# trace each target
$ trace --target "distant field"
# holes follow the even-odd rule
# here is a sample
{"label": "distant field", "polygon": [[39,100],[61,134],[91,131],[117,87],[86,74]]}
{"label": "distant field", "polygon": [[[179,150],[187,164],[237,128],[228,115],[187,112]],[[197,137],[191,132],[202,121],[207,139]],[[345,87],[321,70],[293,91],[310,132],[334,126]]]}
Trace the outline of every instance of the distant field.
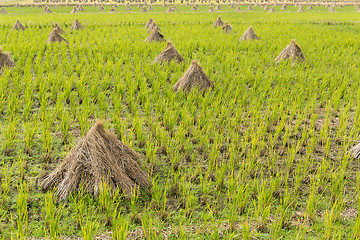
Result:
{"label": "distant field", "polygon": [[[178,6],[174,13],[166,13],[167,7],[158,6],[146,13],[139,13],[143,6],[131,6],[132,11],[126,11],[124,5],[118,5],[111,14],[110,5],[100,14],[98,7],[85,6],[83,13],[71,14],[73,7],[50,6],[51,14],[45,14],[42,7],[4,7],[8,14],[0,16],[0,47],[9,53],[17,66],[4,69],[0,78],[0,239],[80,238],[87,239],[151,239],[355,239],[360,237],[360,180],[358,160],[351,158],[348,150],[360,139],[360,85],[359,62],[360,14],[354,6],[334,7],[335,13],[323,6],[297,13],[299,6],[288,6],[286,11],[275,5],[273,14],[256,5],[251,12],[243,5],[238,13],[227,4],[219,11],[209,13],[209,6],[199,6],[197,11],[191,11],[192,6]],[[56,191],[43,192],[40,185],[44,177],[55,169],[93,125],[100,118],[107,129],[138,154],[141,167],[152,177],[152,192],[128,198],[104,188],[99,197],[77,191],[67,201],[56,201]],[[173,87],[190,66],[195,59],[214,84],[214,89],[204,92],[194,90],[187,94],[174,92]],[[144,42],[148,34],[145,25],[151,17],[155,21],[166,40],[170,40],[185,60],[181,63],[151,64],[166,46],[166,42]],[[293,38],[305,55],[305,61],[275,63],[275,59]],[[69,43],[46,43],[55,22],[66,32],[62,35]],[[229,35],[211,26],[219,16],[233,27]],[[238,41],[250,25],[261,40]],[[78,31],[69,30],[76,18],[86,28]],[[27,28],[23,31],[12,31],[16,19]]]}

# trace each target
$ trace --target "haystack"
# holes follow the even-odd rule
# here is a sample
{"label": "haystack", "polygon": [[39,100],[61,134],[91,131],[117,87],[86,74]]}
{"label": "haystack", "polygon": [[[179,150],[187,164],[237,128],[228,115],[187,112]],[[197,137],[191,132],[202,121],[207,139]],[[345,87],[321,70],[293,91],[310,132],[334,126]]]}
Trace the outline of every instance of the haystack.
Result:
{"label": "haystack", "polygon": [[82,6],[80,4],[77,9],[79,9],[77,10],[83,12],[84,10]]}
{"label": "haystack", "polygon": [[65,31],[62,29],[60,27],[58,23],[55,23],[54,28],[55,29],[57,30],[59,34],[65,34]]}
{"label": "haystack", "polygon": [[291,43],[276,57],[275,61],[276,63],[282,60],[291,59],[292,59],[292,64],[294,65],[296,60],[300,60],[304,62],[305,58],[300,48],[295,42],[295,40],[291,40]]}
{"label": "haystack", "polygon": [[235,10],[235,12],[242,12],[241,8],[238,6]]}
{"label": "haystack", "polygon": [[135,192],[141,189],[148,190],[151,185],[151,181],[146,172],[141,169],[138,155],[131,149],[119,140],[112,134],[106,131],[102,123],[96,122],[85,137],[78,143],[76,147],[72,149],[59,166],[50,174],[45,178],[41,184],[44,190],[50,190],[56,188],[58,199],[63,200],[67,199],[72,193],[80,190],[98,196],[104,184],[114,191],[121,189],[128,198]]}
{"label": "haystack", "polygon": [[71,30],[76,30],[83,29],[84,28],[82,24],[77,20],[79,19],[75,19],[74,23],[73,24],[70,29]]}
{"label": "haystack", "polygon": [[113,6],[110,10],[110,12],[115,13],[116,11],[114,7]]}
{"label": "haystack", "polygon": [[174,60],[178,62],[183,62],[184,60],[185,59],[181,56],[173,45],[169,40],[164,50],[154,59],[153,63],[158,63],[169,62],[172,60]]}
{"label": "haystack", "polygon": [[219,27],[224,25],[223,20],[222,22],[220,15],[214,23],[213,23],[212,27],[215,27],[213,28]]}
{"label": "haystack", "polygon": [[43,12],[47,14],[52,13],[52,12],[49,8],[45,8],[47,9]]}
{"label": "haystack", "polygon": [[252,10],[252,6],[250,4],[247,9],[247,10],[251,11]]}
{"label": "haystack", "polygon": [[53,28],[53,30],[51,32],[47,41],[47,43],[56,42],[65,42],[67,44],[69,43],[60,35],[59,31],[55,28]]}
{"label": "haystack", "polygon": [[7,14],[7,12],[3,7],[0,11],[0,14]]}
{"label": "haystack", "polygon": [[145,39],[145,41],[150,42],[155,42],[153,41],[160,42],[165,41],[164,37],[163,35],[159,33],[159,28],[156,26],[152,31],[150,35]]}
{"label": "haystack", "polygon": [[221,10],[221,6],[219,5],[217,5],[214,10],[216,11],[220,11]]}
{"label": "haystack", "polygon": [[2,48],[0,46],[0,71],[2,71],[4,67],[6,67],[10,68],[15,66],[15,64],[10,55],[11,54],[7,52],[3,52]]}
{"label": "haystack", "polygon": [[167,6],[167,4],[165,3],[161,6],[164,8],[168,7]]}
{"label": "haystack", "polygon": [[155,28],[158,28],[160,31],[160,28],[158,26],[155,22],[153,22],[148,29],[147,32],[148,33],[152,32]]}
{"label": "haystack", "polygon": [[147,12],[147,11],[146,7],[143,7],[140,12]]}
{"label": "haystack", "polygon": [[198,6],[194,5],[191,10],[195,11],[199,9],[196,7]]}
{"label": "haystack", "polygon": [[223,31],[228,34],[231,32],[232,28],[232,26],[226,22],[225,21],[225,25],[222,27],[222,31]]}
{"label": "haystack", "polygon": [[210,80],[201,67],[201,66],[196,63],[196,61],[193,61],[191,65],[184,74],[173,87],[173,91],[177,92],[181,90],[185,92],[189,92],[192,88],[199,88],[200,90],[204,90],[204,91],[214,87],[214,83]]}
{"label": "haystack", "polygon": [[233,3],[232,3],[228,6],[231,8],[235,8],[235,4]]}
{"label": "haystack", "polygon": [[178,10],[176,6],[175,5],[171,8],[175,11]]}
{"label": "haystack", "polygon": [[250,40],[260,40],[260,39],[255,33],[252,27],[250,26],[244,33],[240,38],[239,41]]}
{"label": "haystack", "polygon": [[105,10],[103,6],[100,6],[99,9],[100,12]]}
{"label": "haystack", "polygon": [[153,22],[154,22],[152,18],[151,17],[147,23],[146,22],[145,28],[149,28]]}
{"label": "haystack", "polygon": [[72,11],[70,12],[73,13],[78,13],[78,11],[77,7],[74,7]]}
{"label": "haystack", "polygon": [[270,10],[269,9],[268,5],[265,5],[263,9],[266,11]]}
{"label": "haystack", "polygon": [[12,29],[13,30],[23,30],[26,28],[19,22],[21,21],[17,20]]}
{"label": "haystack", "polygon": [[209,12],[214,12],[213,8],[211,6],[208,11]]}
{"label": "haystack", "polygon": [[336,12],[334,8],[334,6],[330,6],[329,8],[329,12]]}
{"label": "haystack", "polygon": [[353,147],[350,149],[350,154],[351,158],[359,158],[360,156],[360,143],[357,144]]}
{"label": "haystack", "polygon": [[274,6],[273,8],[272,6],[268,12],[275,12]]}
{"label": "haystack", "polygon": [[166,12],[171,13],[173,13],[175,11],[171,8],[173,7],[169,7]]}
{"label": "haystack", "polygon": [[132,10],[130,6],[128,5],[127,4],[126,11],[131,11]]}
{"label": "haystack", "polygon": [[287,10],[287,6],[284,4],[283,6],[282,4],[281,10]]}
{"label": "haystack", "polygon": [[45,6],[43,10],[43,12],[47,12],[45,11],[49,9],[48,6]]}
{"label": "haystack", "polygon": [[304,12],[303,6],[300,6],[297,12]]}
{"label": "haystack", "polygon": [[313,6],[311,5],[308,6],[310,7],[306,8],[309,10],[313,10]]}

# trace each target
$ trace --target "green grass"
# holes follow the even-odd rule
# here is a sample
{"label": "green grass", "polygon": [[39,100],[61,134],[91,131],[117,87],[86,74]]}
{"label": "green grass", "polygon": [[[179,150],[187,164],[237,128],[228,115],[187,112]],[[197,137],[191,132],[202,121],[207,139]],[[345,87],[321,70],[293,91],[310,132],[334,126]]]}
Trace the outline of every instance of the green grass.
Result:
{"label": "green grass", "polygon": [[[132,13],[127,13],[124,6],[119,6],[116,13],[99,13],[97,8],[85,6],[85,13],[70,14],[72,7],[50,7],[54,14],[44,14],[41,8],[6,8],[9,14],[0,19],[0,45],[13,56],[17,67],[4,70],[0,79],[0,238],[42,237],[77,236],[89,239],[94,235],[112,232],[119,240],[128,233],[137,234],[141,226],[147,239],[165,238],[164,234],[170,239],[280,239],[350,239],[359,237],[359,218],[356,212],[360,207],[358,161],[350,159],[348,149],[358,140],[360,129],[358,60],[360,56],[358,48],[360,14],[354,12],[354,7],[335,8],[337,13],[329,13],[325,7],[317,7],[312,11],[297,13],[297,7],[290,7],[283,13],[278,5],[275,13],[267,13],[257,6],[252,12],[234,13],[235,8],[223,7],[223,12],[207,13],[209,6],[200,6],[198,11],[192,12],[189,6],[178,6],[178,12],[171,14],[165,13],[166,8],[157,5],[152,13],[141,13],[136,5]],[[57,202],[55,193],[42,193],[40,186],[42,177],[57,166],[70,150],[94,123],[96,119],[103,119],[106,127],[139,154],[141,165],[152,173],[153,185],[152,195],[143,194],[130,200],[118,195],[112,196],[105,191],[97,198],[78,192],[66,202]],[[204,94],[194,91],[188,95],[173,92],[172,87],[188,68],[192,60],[196,60],[215,84],[214,90]],[[144,25],[152,17],[166,38],[171,40],[185,60],[184,64],[152,65],[151,61],[164,49],[165,43],[145,43],[147,35]],[[291,62],[274,63],[275,57],[289,44],[291,39],[296,39],[307,60],[291,68]],[[69,48],[64,44],[45,44],[55,21],[65,30]],[[219,15],[233,26],[231,34],[227,35],[210,26]],[[251,25],[261,41],[239,42],[240,35]],[[71,33],[69,28],[76,17],[85,26],[84,30]],[[23,33],[10,30],[17,18],[28,28]]]}

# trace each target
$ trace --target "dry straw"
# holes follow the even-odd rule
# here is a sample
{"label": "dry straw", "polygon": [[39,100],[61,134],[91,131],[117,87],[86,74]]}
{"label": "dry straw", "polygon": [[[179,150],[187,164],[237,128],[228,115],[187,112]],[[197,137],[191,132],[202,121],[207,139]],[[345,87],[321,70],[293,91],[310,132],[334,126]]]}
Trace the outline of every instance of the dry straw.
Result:
{"label": "dry straw", "polygon": [[160,29],[156,23],[154,22],[152,22],[148,28],[147,33],[148,33],[152,32],[155,28],[158,28],[160,31]]}
{"label": "dry straw", "polygon": [[129,197],[140,188],[146,190],[151,187],[151,181],[145,171],[142,170],[139,164],[139,157],[135,152],[119,140],[112,134],[108,133],[101,122],[96,122],[85,137],[78,143],[76,147],[72,149],[59,166],[49,175],[42,181],[42,189],[49,190],[55,186],[59,200],[64,200],[68,198],[71,193],[81,190],[91,194],[99,195],[104,183],[113,191],[120,189]]}
{"label": "dry straw", "polygon": [[359,158],[360,156],[360,143],[357,144],[353,147],[350,149],[350,156],[353,158]]}
{"label": "dry straw", "polygon": [[214,83],[211,81],[203,70],[200,65],[198,65],[196,61],[193,61],[191,65],[184,74],[173,87],[173,91],[177,92],[181,90],[185,92],[189,92],[192,88],[197,88],[204,91],[214,87]]}
{"label": "dry straw", "polygon": [[19,20],[17,20],[12,29],[13,30],[25,30],[25,27],[21,24]]}
{"label": "dry straw", "polygon": [[54,29],[56,29],[57,30],[59,34],[65,34],[65,31],[62,29],[60,27],[58,23],[55,23],[54,25]]}
{"label": "dry straw", "polygon": [[177,50],[173,45],[170,40],[169,40],[164,50],[154,59],[153,63],[158,63],[169,62],[173,60],[179,62],[183,62],[184,60],[184,58],[179,54]]}
{"label": "dry straw", "polygon": [[212,27],[215,27],[213,28],[219,27],[224,25],[224,22],[222,21],[220,15],[214,23],[213,23]]}
{"label": "dry straw", "polygon": [[239,41],[250,40],[260,40],[260,39],[255,33],[252,27],[250,26],[244,33],[240,38]]}
{"label": "dry straw", "polygon": [[173,7],[169,7],[166,12],[171,13],[173,13],[175,11],[171,8]]}
{"label": "dry straw", "polygon": [[149,28],[153,22],[154,22],[152,18],[151,17],[147,23],[146,22],[145,28]]}
{"label": "dry straw", "polygon": [[0,14],[7,14],[7,12],[3,7],[0,11]]}
{"label": "dry straw", "polygon": [[164,37],[163,35],[159,33],[159,28],[156,26],[152,31],[149,36],[144,40],[147,42],[160,42],[165,41]]}
{"label": "dry straw", "polygon": [[242,12],[241,8],[238,6],[235,10],[235,12]]}
{"label": "dry straw", "polygon": [[222,31],[223,31],[227,34],[229,34],[231,32],[232,28],[232,26],[226,22],[224,26],[222,27]]}
{"label": "dry straw", "polygon": [[78,13],[78,11],[77,7],[74,7],[72,11],[70,12],[73,13]]}
{"label": "dry straw", "polygon": [[84,28],[82,24],[77,20],[79,19],[75,19],[74,23],[73,24],[70,29],[71,30],[76,30],[83,29]]}
{"label": "dry straw", "polygon": [[60,34],[56,28],[52,28],[54,29],[52,30],[47,41],[47,43],[57,42],[61,43],[59,42],[65,42],[67,45],[68,43]]}
{"label": "dry straw", "polygon": [[2,48],[0,46],[0,72],[1,70],[2,72],[4,67],[8,67],[10,68],[15,66],[15,64],[11,57],[9,52],[3,52]]}
{"label": "dry straw", "polygon": [[284,49],[282,51],[276,58],[275,61],[277,63],[282,60],[291,59],[292,61],[292,65],[294,65],[296,61],[297,60],[304,61],[305,59],[305,58],[300,47],[296,44],[294,38],[289,45]]}

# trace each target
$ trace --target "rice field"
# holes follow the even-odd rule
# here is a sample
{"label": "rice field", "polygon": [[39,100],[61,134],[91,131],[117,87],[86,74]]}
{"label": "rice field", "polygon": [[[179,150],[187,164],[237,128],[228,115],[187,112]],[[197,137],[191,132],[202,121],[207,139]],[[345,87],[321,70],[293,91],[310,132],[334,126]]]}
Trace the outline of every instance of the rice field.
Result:
{"label": "rice field", "polygon": [[[247,6],[240,6],[242,12],[223,4],[221,11],[209,12],[209,5],[199,5],[195,12],[192,7],[178,4],[174,13],[165,13],[168,8],[156,4],[151,11],[139,13],[143,6],[131,5],[132,11],[125,11],[126,5],[118,5],[111,14],[112,5],[104,5],[105,10],[100,13],[98,7],[84,6],[84,13],[71,14],[73,6],[49,6],[52,14],[46,14],[39,7],[6,7],[7,15],[0,15],[0,47],[9,53],[17,66],[3,69],[0,80],[0,239],[324,239],[360,239],[360,187],[359,160],[351,158],[349,150],[360,140],[360,87],[359,60],[360,15],[353,6],[335,7],[334,13],[322,5],[300,13],[297,6],[289,6],[283,11],[280,4],[270,13],[261,6],[254,6],[252,11],[246,11]],[[58,198],[56,190],[44,191],[41,186],[43,179],[54,170],[87,133],[97,120],[101,120],[105,129],[138,154],[141,167],[151,179],[151,192],[142,191],[126,197],[121,190],[114,192],[106,184],[95,197],[79,189],[63,202]],[[144,26],[151,17],[155,21],[165,39],[170,40],[185,61],[159,65],[151,62],[165,49],[166,42],[144,42],[149,34]],[[213,90],[203,91],[196,88],[189,92],[174,92],[173,87],[189,68],[195,60],[214,84]],[[306,59],[293,64],[289,59],[275,64],[275,59],[293,38]],[[61,36],[69,43],[46,43],[55,22],[66,32]],[[233,27],[229,35],[211,26],[219,16]],[[238,41],[250,25],[261,40]],[[12,27],[18,18],[25,27],[25,31],[13,31]],[[76,18],[85,28],[80,30],[69,30]]]}

